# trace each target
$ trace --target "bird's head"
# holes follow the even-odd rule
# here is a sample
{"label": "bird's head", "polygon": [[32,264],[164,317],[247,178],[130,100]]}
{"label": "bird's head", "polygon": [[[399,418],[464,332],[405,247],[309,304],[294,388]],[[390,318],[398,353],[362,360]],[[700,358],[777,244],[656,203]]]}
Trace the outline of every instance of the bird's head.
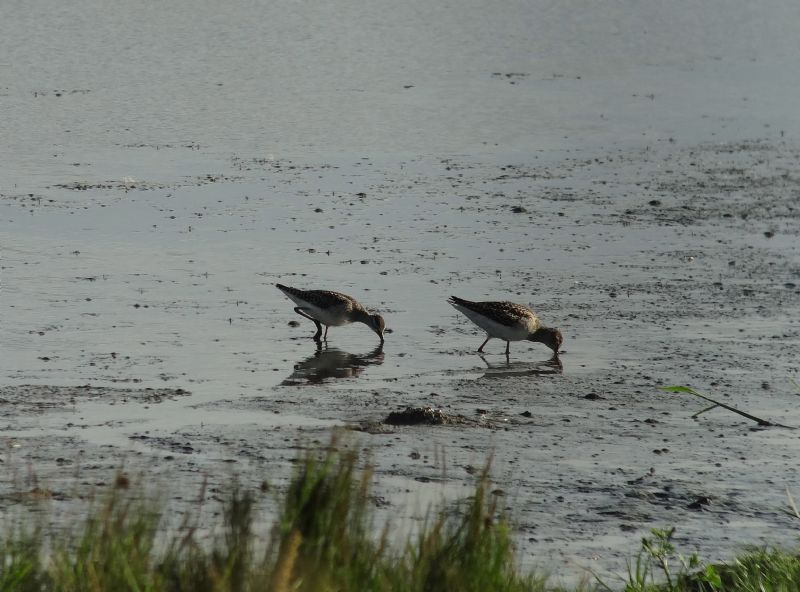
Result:
{"label": "bird's head", "polygon": [[557,354],[563,341],[563,337],[560,331],[554,328],[541,328],[529,335],[528,340],[542,343],[551,349]]}
{"label": "bird's head", "polygon": [[382,344],[384,340],[383,334],[385,329],[385,323],[384,319],[381,315],[375,314],[370,315],[367,324],[380,338]]}

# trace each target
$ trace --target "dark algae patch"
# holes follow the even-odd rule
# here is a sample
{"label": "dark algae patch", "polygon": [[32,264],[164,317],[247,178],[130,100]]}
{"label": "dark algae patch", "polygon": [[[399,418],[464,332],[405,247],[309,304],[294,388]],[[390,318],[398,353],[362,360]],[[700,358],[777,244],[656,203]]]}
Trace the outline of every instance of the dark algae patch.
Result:
{"label": "dark algae patch", "polygon": [[182,388],[121,388],[101,386],[94,386],[89,384],[78,386],[28,385],[0,387],[0,409],[9,415],[23,415],[31,413],[41,413],[50,410],[63,409],[83,401],[95,400],[110,403],[121,403],[132,402],[156,404],[190,395],[190,392]]}

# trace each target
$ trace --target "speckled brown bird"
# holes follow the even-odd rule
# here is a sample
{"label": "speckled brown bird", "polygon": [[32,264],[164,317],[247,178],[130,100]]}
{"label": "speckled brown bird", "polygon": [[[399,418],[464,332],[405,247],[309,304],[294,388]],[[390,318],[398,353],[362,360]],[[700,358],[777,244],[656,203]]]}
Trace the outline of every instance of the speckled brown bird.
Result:
{"label": "speckled brown bird", "polygon": [[542,343],[551,349],[556,355],[563,341],[562,333],[557,329],[545,327],[534,313],[527,306],[505,301],[495,301],[473,302],[453,296],[447,301],[487,333],[487,337],[477,351],[483,353],[483,348],[492,337],[506,340],[506,355],[509,355],[510,342],[524,340],[533,341]]}
{"label": "speckled brown bird", "polygon": [[[326,340],[329,326],[340,326],[356,322],[364,323],[379,336],[381,345],[384,343],[383,333],[385,329],[385,323],[382,316],[369,313],[364,306],[352,297],[338,292],[323,290],[303,290],[279,284],[275,285],[279,289],[297,305],[294,310],[299,314],[313,321],[317,327],[317,331],[313,338],[316,341]],[[324,337],[321,325],[325,325]]]}

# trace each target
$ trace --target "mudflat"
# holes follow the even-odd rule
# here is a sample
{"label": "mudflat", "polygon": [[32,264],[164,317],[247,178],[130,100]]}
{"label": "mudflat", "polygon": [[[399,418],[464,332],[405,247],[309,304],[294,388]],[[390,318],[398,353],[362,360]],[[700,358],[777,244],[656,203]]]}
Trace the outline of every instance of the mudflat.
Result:
{"label": "mudflat", "polygon": [[[0,23],[8,47],[19,47],[21,31],[40,30],[51,40],[0,65],[9,78],[0,100],[12,117],[4,118],[0,195],[3,310],[0,409],[4,445],[0,508],[24,511],[26,499],[48,497],[64,517],[78,512],[122,470],[164,487],[178,516],[235,479],[248,486],[285,483],[299,449],[325,444],[334,425],[352,429],[352,444],[368,449],[376,469],[376,502],[387,517],[412,526],[430,504],[466,495],[486,460],[516,526],[522,562],[567,579],[620,572],[649,527],[677,526],[677,540],[711,560],[728,558],[744,544],[795,542],[796,527],[783,511],[798,482],[796,429],[761,426],[723,409],[686,395],[657,389],[680,383],[774,423],[800,427],[796,363],[800,320],[800,142],[794,78],[784,75],[798,41],[790,26],[796,6],[774,7],[776,18],[755,27],[746,4],[699,7],[691,20],[651,7],[572,10],[535,4],[488,12],[479,5],[464,7],[454,30],[448,11],[412,2],[366,11],[344,2],[335,16],[295,5],[269,19],[239,2],[218,19],[213,4],[198,3],[195,28],[184,26],[187,7],[177,3],[155,20],[130,5],[113,15],[83,3],[90,20],[71,20],[55,3],[42,1]],[[445,301],[452,294],[473,300],[504,299],[528,305],[566,337],[558,361],[538,343],[513,342],[509,361],[499,340],[476,354],[484,335]],[[322,349],[311,340],[314,328],[273,285],[277,283],[349,293],[388,322],[385,347],[365,326],[333,327]],[[68,57],[104,50],[121,64],[118,69]],[[218,51],[199,52],[199,29]],[[291,35],[312,21],[317,37]],[[411,23],[403,36],[385,23]],[[648,35],[639,21],[660,25]],[[715,30],[750,33],[700,36]],[[705,27],[721,17],[726,27]]]}

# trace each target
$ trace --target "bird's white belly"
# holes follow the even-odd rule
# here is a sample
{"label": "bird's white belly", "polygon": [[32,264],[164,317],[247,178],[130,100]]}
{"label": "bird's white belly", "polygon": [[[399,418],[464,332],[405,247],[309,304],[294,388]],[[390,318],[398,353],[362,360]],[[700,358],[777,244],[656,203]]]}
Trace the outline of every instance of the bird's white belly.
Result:
{"label": "bird's white belly", "polygon": [[519,325],[507,326],[492,320],[471,310],[464,307],[458,307],[466,316],[487,333],[490,337],[497,338],[508,341],[515,341],[527,339],[530,333],[528,329]]}
{"label": "bird's white belly", "polygon": [[307,313],[324,325],[329,326],[339,326],[348,324],[352,321],[340,310],[332,309],[322,309],[308,304],[303,307]]}

